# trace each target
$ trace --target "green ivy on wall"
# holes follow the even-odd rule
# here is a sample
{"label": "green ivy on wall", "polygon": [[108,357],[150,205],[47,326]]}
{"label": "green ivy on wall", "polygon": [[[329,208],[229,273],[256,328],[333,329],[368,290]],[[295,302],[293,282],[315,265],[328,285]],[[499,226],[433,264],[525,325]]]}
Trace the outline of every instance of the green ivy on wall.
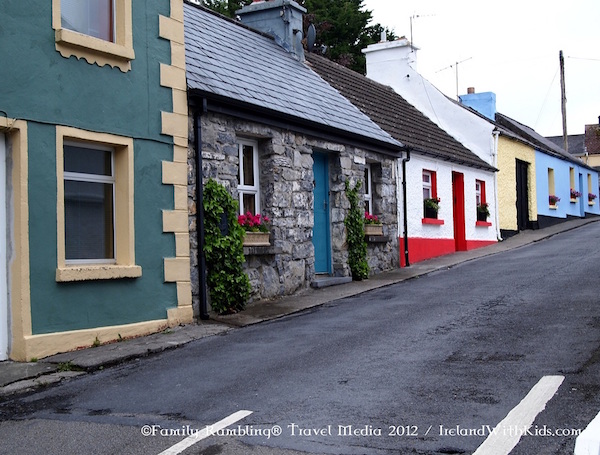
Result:
{"label": "green ivy on wall", "polygon": [[237,218],[238,204],[223,185],[218,184],[215,180],[211,179],[205,184],[203,192],[205,240],[204,249],[207,267],[207,283],[209,287],[212,308],[219,314],[233,313],[244,309],[250,293],[250,280],[243,270],[243,264],[245,260],[243,249],[244,229],[239,224]]}
{"label": "green ivy on wall", "polygon": [[344,221],[347,230],[348,260],[353,279],[358,281],[368,278],[369,274],[369,267],[367,259],[367,245],[364,232],[364,204],[360,195],[359,190],[362,185],[360,179],[356,184],[352,190],[349,183],[346,179],[345,186],[346,195],[350,203],[350,209]]}

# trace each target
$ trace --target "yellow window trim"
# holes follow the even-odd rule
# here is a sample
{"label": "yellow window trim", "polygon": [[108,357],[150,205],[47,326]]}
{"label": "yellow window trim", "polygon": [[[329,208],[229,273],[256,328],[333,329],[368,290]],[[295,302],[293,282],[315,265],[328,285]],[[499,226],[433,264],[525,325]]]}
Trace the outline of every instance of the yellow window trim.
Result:
{"label": "yellow window trim", "polygon": [[[134,185],[133,164],[134,156],[133,139],[106,133],[97,133],[70,127],[56,126],[57,216],[57,259],[56,282],[94,280],[126,278],[134,278],[142,275],[142,269],[135,264],[134,207]],[[64,142],[72,140],[107,146],[114,148],[115,176],[115,254],[116,264],[98,264],[86,265],[78,264],[74,265],[66,264],[65,255],[64,196]]]}
{"label": "yellow window trim", "polygon": [[62,28],[61,11],[61,0],[52,0],[52,23],[55,34],[56,49],[63,57],[68,58],[72,56],[85,59],[89,64],[108,65],[118,68],[125,73],[131,69],[131,62],[135,57],[133,46],[132,5],[131,0],[115,0],[116,13],[115,18],[115,42],[110,42],[70,30]]}

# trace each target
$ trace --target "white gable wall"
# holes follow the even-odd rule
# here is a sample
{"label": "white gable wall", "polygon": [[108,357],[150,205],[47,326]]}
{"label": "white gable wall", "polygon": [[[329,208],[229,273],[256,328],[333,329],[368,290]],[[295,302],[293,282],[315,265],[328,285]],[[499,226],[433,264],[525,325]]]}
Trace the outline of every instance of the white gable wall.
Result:
{"label": "white gable wall", "polygon": [[366,56],[367,68],[367,76],[371,79],[391,87],[399,94],[441,128],[486,162],[493,165],[494,143],[492,133],[494,126],[489,122],[472,113],[450,100],[433,85],[423,77],[415,70],[417,49],[412,47],[405,38],[390,42],[383,42],[368,46],[363,52]]}

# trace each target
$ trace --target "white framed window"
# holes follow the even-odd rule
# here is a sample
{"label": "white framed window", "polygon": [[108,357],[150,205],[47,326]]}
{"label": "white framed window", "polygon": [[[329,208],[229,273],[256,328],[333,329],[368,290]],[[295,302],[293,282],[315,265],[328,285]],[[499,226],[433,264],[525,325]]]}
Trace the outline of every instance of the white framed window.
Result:
{"label": "white framed window", "polygon": [[476,205],[478,206],[483,202],[484,202],[482,198],[482,181],[476,179],[475,183],[475,187]]}
{"label": "white framed window", "polygon": [[257,141],[249,140],[238,140],[239,162],[238,184],[239,206],[240,215],[249,212],[254,215],[259,214],[261,209],[260,204],[259,164],[258,155],[258,145]]}
{"label": "white framed window", "polygon": [[61,0],[61,26],[66,29],[114,43],[115,16],[114,15],[115,9],[114,0]]}
{"label": "white framed window", "polygon": [[372,168],[371,164],[367,163],[364,170],[364,191],[365,211],[371,214],[373,213],[373,206],[372,183]]}
{"label": "white framed window", "polygon": [[65,229],[65,264],[115,263],[115,202],[114,149],[106,146],[74,142],[64,142],[64,207]]}
{"label": "white framed window", "polygon": [[106,133],[98,133],[69,127],[56,126],[57,219],[57,259],[56,282],[128,278],[135,278],[142,275],[142,268],[135,263],[134,194],[134,152],[133,139]]}
{"label": "white framed window", "polygon": [[427,170],[423,170],[422,176],[423,186],[423,199],[429,199],[434,197],[433,190],[433,185],[432,172]]}

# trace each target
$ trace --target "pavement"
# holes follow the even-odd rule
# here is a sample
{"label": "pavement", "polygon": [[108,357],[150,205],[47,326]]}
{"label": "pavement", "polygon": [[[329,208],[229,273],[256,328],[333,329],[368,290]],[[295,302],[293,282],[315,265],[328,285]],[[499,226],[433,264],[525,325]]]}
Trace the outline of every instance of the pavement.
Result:
{"label": "pavement", "polygon": [[212,312],[208,321],[179,326],[151,335],[55,355],[41,359],[36,362],[20,362],[6,361],[0,362],[0,398],[19,393],[24,393],[77,376],[82,375],[170,349],[174,349],[195,340],[224,333],[237,328],[279,318],[334,301],[449,268],[465,262],[521,247],[600,220],[600,216],[566,221],[543,229],[523,231],[514,236],[490,246],[463,252],[458,252],[414,264],[410,266],[378,274],[362,281],[352,281],[339,285],[307,290],[299,294],[267,301],[260,301],[248,304],[245,310],[236,314],[220,316]]}

